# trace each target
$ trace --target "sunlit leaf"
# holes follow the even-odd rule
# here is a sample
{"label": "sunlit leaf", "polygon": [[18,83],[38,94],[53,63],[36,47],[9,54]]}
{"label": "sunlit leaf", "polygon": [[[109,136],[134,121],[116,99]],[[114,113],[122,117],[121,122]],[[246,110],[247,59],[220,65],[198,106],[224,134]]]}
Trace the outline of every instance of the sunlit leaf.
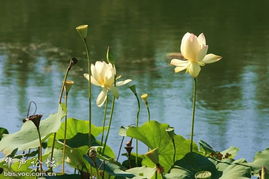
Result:
{"label": "sunlit leaf", "polygon": [[266,149],[262,151],[258,152],[257,152],[254,158],[254,161],[248,164],[254,169],[255,174],[258,174],[262,167],[264,167],[268,169],[269,169],[269,148]]}
{"label": "sunlit leaf", "polygon": [[222,176],[218,179],[249,179],[251,176],[251,168],[245,165],[247,164],[245,160],[244,159],[240,159],[235,161],[224,170]]}
{"label": "sunlit leaf", "polygon": [[237,154],[237,153],[239,150],[239,148],[231,146],[232,147],[230,147],[227,149],[221,152],[222,153],[224,157],[227,156],[226,158],[234,158]]}
{"label": "sunlit leaf", "polygon": [[104,162],[102,161],[98,158],[93,159],[86,155],[84,155],[84,159],[85,159],[90,163],[92,167],[97,168],[103,170],[111,175],[115,176],[124,177],[129,177],[131,178],[135,176],[135,175],[128,172],[122,170],[120,165],[118,165],[114,162],[110,161],[106,161]]}
{"label": "sunlit leaf", "polygon": [[[67,121],[67,128],[66,139],[68,139],[72,138],[79,133],[84,134],[88,134],[89,132],[89,121],[76,119],[72,118],[68,118]],[[91,131],[92,135],[96,137],[102,133],[102,127],[98,127],[93,124],[91,126]],[[56,138],[59,139],[64,139],[64,135],[65,123],[64,121],[61,125],[61,126],[57,133]]]}
{"label": "sunlit leaf", "polygon": [[[33,122],[28,120],[24,123],[19,131],[15,133],[5,135],[0,142],[0,151],[6,154],[7,154],[11,153],[14,149],[18,148],[18,150],[24,150],[32,148],[35,148],[39,146],[39,142],[38,135],[36,127]],[[51,134],[57,132],[61,125],[61,119],[66,115],[66,111],[64,106],[59,105],[58,110],[58,112],[54,114],[51,114],[47,119],[43,120],[41,120],[40,125],[40,131],[42,140],[44,140]]]}
{"label": "sunlit leaf", "polygon": [[131,179],[149,179],[153,177],[155,173],[156,169],[157,168],[151,168],[143,166],[141,167],[137,167],[126,170],[126,172],[130,173],[135,175],[136,176]]}
{"label": "sunlit leaf", "polygon": [[[129,127],[127,130],[127,136],[132,137],[139,140],[149,147],[151,149],[158,148],[159,156],[159,160],[162,167],[164,167],[165,171],[169,170],[173,164],[173,158],[174,150],[172,140],[167,131],[170,125],[166,124],[162,124],[156,121],[151,120],[151,121],[144,123],[142,126],[138,127]],[[186,139],[179,135],[174,135],[174,139],[176,148],[176,160],[178,160],[182,158],[185,154],[189,152],[190,141]],[[155,167],[155,164],[153,163],[148,159],[144,159],[143,162],[144,165],[152,167]],[[194,144],[194,151],[198,151],[198,147]]]}

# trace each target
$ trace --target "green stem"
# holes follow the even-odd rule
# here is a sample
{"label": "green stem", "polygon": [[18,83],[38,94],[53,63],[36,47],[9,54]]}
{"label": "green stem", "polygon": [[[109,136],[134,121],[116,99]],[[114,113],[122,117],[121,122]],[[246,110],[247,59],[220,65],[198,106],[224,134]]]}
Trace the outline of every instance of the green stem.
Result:
{"label": "green stem", "polygon": [[145,103],[146,105],[148,117],[148,120],[149,122],[151,117],[149,105],[147,101]]}
{"label": "green stem", "polygon": [[102,128],[102,132],[101,145],[102,147],[103,143],[105,129],[106,118],[107,112],[108,101],[109,99],[107,95],[107,99],[105,103],[104,114],[103,124]]}
{"label": "green stem", "polygon": [[89,115],[88,113],[89,117],[89,146],[91,146],[91,142],[92,126],[92,110],[91,99],[92,95],[91,92],[92,94],[91,85],[91,66],[89,52],[88,44],[87,43],[86,38],[83,39],[84,44],[87,57],[88,63],[88,70],[89,78],[88,85],[88,89],[89,105]]}
{"label": "green stem", "polygon": [[109,122],[108,129],[105,140],[103,150],[102,154],[103,152],[103,155],[106,147],[106,146],[109,134],[112,122],[113,114],[114,113],[115,99],[117,98],[113,97],[112,105],[111,109]]}
{"label": "green stem", "polygon": [[41,171],[39,172],[42,172],[42,146],[41,135],[38,127],[37,129],[39,140],[40,145],[39,150],[39,156],[38,154],[39,158],[40,169]]}
{"label": "green stem", "polygon": [[193,150],[193,144],[194,128],[195,116],[196,100],[196,92],[197,80],[198,79],[194,78],[193,88],[192,99],[193,97],[192,108],[192,122],[191,126],[192,124],[191,131],[191,139],[190,148],[190,152],[194,151]]}
{"label": "green stem", "polygon": [[[136,126],[137,128],[139,124],[139,120],[140,108],[140,103],[139,98],[136,92],[135,94],[137,101],[138,109],[136,117]],[[138,141],[136,138],[136,166],[138,166]]]}
{"label": "green stem", "polygon": [[123,143],[125,137],[123,135],[120,146],[117,157],[116,161],[120,160],[119,159],[119,158],[121,151]]}
{"label": "green stem", "polygon": [[[62,172],[64,175],[65,171],[65,157],[66,143],[67,126],[67,115],[66,113],[65,119],[64,134],[64,143],[63,150],[62,165]],[[66,110],[67,108],[68,94],[68,93],[66,90],[65,98]]]}
{"label": "green stem", "polygon": [[[67,69],[62,83],[61,90],[59,98],[59,104],[63,103],[62,102],[62,98],[64,90],[64,86],[68,76],[69,71],[71,70],[72,66],[73,65],[72,60],[71,60]],[[52,161],[53,159],[55,144],[56,137],[56,133],[54,133],[52,147],[51,152],[51,156],[50,160]],[[50,167],[50,171],[52,172],[53,171],[52,167]]]}

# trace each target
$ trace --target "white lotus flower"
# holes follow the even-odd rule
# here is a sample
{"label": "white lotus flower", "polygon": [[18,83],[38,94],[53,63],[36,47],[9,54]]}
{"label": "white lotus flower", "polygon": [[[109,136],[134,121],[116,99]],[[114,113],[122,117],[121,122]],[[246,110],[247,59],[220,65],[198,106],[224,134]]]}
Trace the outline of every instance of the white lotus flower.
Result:
{"label": "white lotus flower", "polygon": [[[103,61],[98,61],[94,64],[96,65],[91,64],[91,83],[97,86],[103,87],[102,88],[102,90],[98,96],[96,102],[97,106],[100,107],[103,105],[107,98],[107,95],[109,90],[113,90],[116,94],[117,93],[117,89],[114,85],[116,70],[115,66],[110,63],[107,63]],[[133,80],[128,79],[127,80],[121,81],[116,82],[116,86],[120,86],[124,85],[128,83]],[[89,79],[89,74],[85,73],[84,76],[88,81]]]}
{"label": "white lotus flower", "polygon": [[219,61],[222,57],[217,55],[211,54],[207,54],[208,46],[207,44],[206,46],[206,40],[204,35],[202,32],[197,38],[197,36],[191,33],[187,32],[183,37],[181,43],[181,48],[180,46],[181,53],[184,58],[184,60],[174,59],[172,59],[170,64],[176,66],[175,71],[176,73],[182,71],[186,69],[186,73],[187,71],[191,76],[195,78],[199,75],[201,68],[200,66],[204,66],[206,64],[213,63]]}

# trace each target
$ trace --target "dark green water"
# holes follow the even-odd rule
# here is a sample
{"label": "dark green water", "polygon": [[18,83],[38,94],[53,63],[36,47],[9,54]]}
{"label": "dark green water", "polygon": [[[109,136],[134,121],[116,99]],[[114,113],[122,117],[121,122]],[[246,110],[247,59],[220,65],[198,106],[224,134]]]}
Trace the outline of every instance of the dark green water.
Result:
{"label": "dark green water", "polygon": [[[192,79],[185,73],[175,74],[166,57],[166,53],[178,51],[182,36],[187,32],[192,32],[196,34],[203,32],[206,36],[210,52],[223,56],[220,62],[202,68],[198,83],[198,99],[195,141],[202,139],[221,150],[231,146],[240,147],[239,157],[251,159],[256,151],[269,147],[269,46],[269,27],[268,16],[269,1],[261,0],[248,2],[244,0],[230,1],[215,1],[211,0],[195,1],[171,0],[167,1],[157,0],[104,0],[100,1],[90,0],[79,0],[75,1],[67,0],[56,1],[50,0],[0,0],[0,126],[4,127],[13,132],[19,129],[26,114],[29,101],[34,100],[38,105],[38,112],[45,116],[57,110],[57,102],[61,81],[69,58],[74,56],[81,60],[70,75],[70,79],[74,80],[76,84],[72,89],[70,96],[69,112],[70,116],[87,120],[87,81],[83,78],[83,74],[86,70],[86,61],[82,43],[74,28],[79,24],[89,24],[89,42],[92,59],[99,60],[104,59],[107,46],[111,47],[118,71],[125,78],[131,78],[137,86],[140,94],[146,92],[150,94],[149,98],[153,119],[163,122],[169,123],[176,128],[176,132],[188,138],[190,132]],[[120,142],[117,132],[120,126],[135,123],[136,107],[136,100],[129,90],[123,87],[120,91],[121,96],[117,103],[110,144],[116,148]],[[94,123],[101,126],[102,110],[94,105]],[[148,120],[144,107],[141,114],[141,122]],[[100,91],[99,87],[94,87],[94,100]]]}

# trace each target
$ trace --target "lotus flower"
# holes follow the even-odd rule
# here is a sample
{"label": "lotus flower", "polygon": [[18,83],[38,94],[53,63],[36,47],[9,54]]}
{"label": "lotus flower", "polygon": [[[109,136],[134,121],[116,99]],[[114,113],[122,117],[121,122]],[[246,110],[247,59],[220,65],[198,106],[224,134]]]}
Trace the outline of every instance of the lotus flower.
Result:
{"label": "lotus flower", "polygon": [[[98,61],[94,64],[96,65],[91,64],[91,83],[97,86],[103,87],[102,88],[102,90],[98,96],[96,102],[97,106],[100,107],[103,105],[107,98],[107,95],[109,90],[113,90],[116,94],[117,93],[117,89],[114,85],[115,78],[116,74],[116,70],[115,66],[110,63],[107,63],[103,61]],[[127,80],[121,81],[116,82],[116,86],[121,86],[126,84],[130,82],[132,80],[128,79]],[[89,74],[85,73],[84,76],[88,81],[89,79]],[[119,79],[120,77],[116,78]]]}
{"label": "lotus flower", "polygon": [[218,61],[223,57],[216,55],[212,54],[208,54],[207,55],[208,45],[206,45],[206,40],[204,35],[202,32],[197,38],[197,36],[191,33],[187,32],[183,37],[181,43],[181,48],[180,46],[181,53],[184,59],[181,60],[177,59],[172,59],[170,64],[176,66],[175,71],[176,73],[182,71],[186,69],[186,73],[187,71],[191,76],[195,78],[199,75],[201,68],[201,66],[203,66],[206,64],[213,63]]}

